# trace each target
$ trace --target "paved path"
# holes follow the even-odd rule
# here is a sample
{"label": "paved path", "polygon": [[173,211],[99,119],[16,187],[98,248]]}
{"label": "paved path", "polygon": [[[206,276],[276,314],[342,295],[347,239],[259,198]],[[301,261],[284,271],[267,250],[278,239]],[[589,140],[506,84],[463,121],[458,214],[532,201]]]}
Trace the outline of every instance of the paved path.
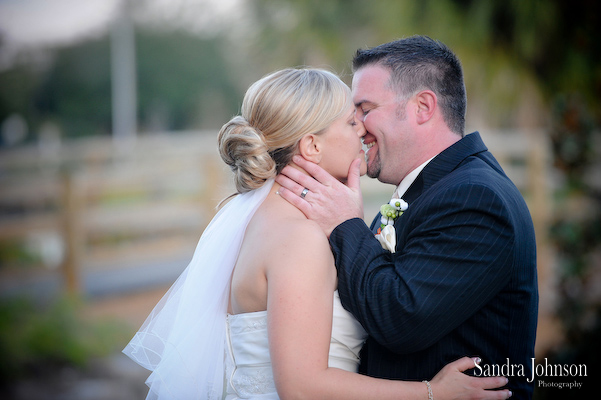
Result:
{"label": "paved path", "polygon": [[0,393],[0,398],[7,400],[139,400],[145,399],[147,392],[147,388],[144,382],[149,373],[131,361],[125,356],[119,353],[103,359],[92,361],[88,367],[82,370],[67,368],[51,371],[47,371],[46,375],[33,379],[21,381],[8,393]]}
{"label": "paved path", "polygon": [[[83,294],[87,299],[92,299],[141,291],[173,283],[189,263],[191,258],[189,254],[151,261],[127,262],[115,262],[113,266],[101,267],[82,267],[81,277]],[[63,286],[61,273],[56,271],[52,273],[38,273],[34,275],[16,277],[12,279],[4,279],[0,281],[0,293],[2,297],[21,296],[27,296],[38,299],[48,299],[55,298],[60,292]]]}

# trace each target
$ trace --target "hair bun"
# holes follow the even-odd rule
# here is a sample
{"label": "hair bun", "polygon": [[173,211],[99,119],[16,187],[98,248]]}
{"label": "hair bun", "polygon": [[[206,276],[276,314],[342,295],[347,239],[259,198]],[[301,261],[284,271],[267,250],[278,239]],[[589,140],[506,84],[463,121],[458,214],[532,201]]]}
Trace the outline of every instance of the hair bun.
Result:
{"label": "hair bun", "polygon": [[275,177],[276,173],[276,166],[275,162],[270,155],[262,133],[257,129],[250,125],[248,121],[241,116],[236,116],[223,126],[220,131],[218,137],[218,143],[220,155],[223,160],[232,170],[234,174],[234,180],[238,193],[242,193],[259,188],[269,179]]}

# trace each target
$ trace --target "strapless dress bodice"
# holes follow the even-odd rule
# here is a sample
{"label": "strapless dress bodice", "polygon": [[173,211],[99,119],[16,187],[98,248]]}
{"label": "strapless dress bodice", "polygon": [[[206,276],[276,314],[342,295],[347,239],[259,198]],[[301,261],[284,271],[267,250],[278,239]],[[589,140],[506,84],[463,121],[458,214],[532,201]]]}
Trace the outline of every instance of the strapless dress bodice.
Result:
{"label": "strapless dress bodice", "polygon": [[[276,391],[271,364],[267,331],[267,311],[261,311],[227,316],[226,354],[226,400],[243,399],[272,400],[279,399]],[[367,335],[356,319],[347,311],[343,308],[337,291],[334,294],[333,321],[328,363],[330,367],[340,368],[349,371],[356,372],[359,365],[359,353]]]}

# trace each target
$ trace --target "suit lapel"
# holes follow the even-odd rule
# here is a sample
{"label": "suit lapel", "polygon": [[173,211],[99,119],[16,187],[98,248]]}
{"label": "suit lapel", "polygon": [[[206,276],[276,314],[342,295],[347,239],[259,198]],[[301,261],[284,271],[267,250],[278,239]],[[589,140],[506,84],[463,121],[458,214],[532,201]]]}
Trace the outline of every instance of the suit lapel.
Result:
{"label": "suit lapel", "polygon": [[[421,172],[402,197],[408,203],[410,209],[412,203],[425,191],[456,168],[467,158],[474,155],[488,150],[477,131],[469,134],[436,156]],[[375,233],[380,225],[381,214],[379,212],[372,222],[370,229]]]}
{"label": "suit lapel", "polygon": [[409,205],[420,196],[424,188],[423,171],[417,177],[402,197]]}
{"label": "suit lapel", "polygon": [[465,136],[460,140],[446,149],[433,159],[424,169],[421,174],[423,181],[422,192],[428,189],[437,182],[455,169],[469,157],[488,150],[484,144],[478,132],[474,132]]}

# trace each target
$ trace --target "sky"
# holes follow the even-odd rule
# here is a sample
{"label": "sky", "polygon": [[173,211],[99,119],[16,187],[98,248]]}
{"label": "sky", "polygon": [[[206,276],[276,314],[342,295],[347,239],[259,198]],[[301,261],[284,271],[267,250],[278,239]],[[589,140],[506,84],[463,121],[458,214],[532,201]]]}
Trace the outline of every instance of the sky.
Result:
{"label": "sky", "polygon": [[117,10],[120,0],[0,0],[0,30],[4,41],[13,46],[26,47],[44,45],[50,45],[68,42],[76,38],[104,31]]}
{"label": "sky", "polygon": [[[105,33],[118,12],[124,0],[0,0],[0,37],[2,41],[2,52],[9,53],[25,48],[35,48],[65,44],[80,39]],[[159,23],[177,20],[192,30],[200,31],[210,29],[220,20],[226,20],[239,13],[239,6],[244,0],[148,0],[144,3],[139,0],[128,0],[137,5],[146,4],[145,9],[137,11],[137,18],[147,22],[152,21]]]}

